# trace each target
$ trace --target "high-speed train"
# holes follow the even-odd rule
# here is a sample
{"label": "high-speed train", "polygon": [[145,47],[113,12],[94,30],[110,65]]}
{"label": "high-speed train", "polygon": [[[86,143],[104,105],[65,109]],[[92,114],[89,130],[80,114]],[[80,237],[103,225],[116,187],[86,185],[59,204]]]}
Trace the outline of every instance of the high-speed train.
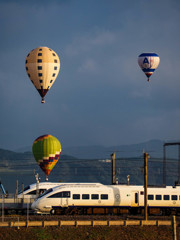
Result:
{"label": "high-speed train", "polygon": [[[75,183],[73,184],[69,184],[58,186],[54,188],[51,188],[45,192],[34,201],[31,207],[33,209],[38,213],[43,212],[50,212],[53,214],[67,214],[65,213],[74,214],[72,213],[87,214],[100,213],[104,214],[113,213],[119,214],[124,213],[143,213],[144,205],[144,186],[124,185],[105,185],[98,183]],[[149,214],[167,214],[176,213],[180,212],[180,186],[169,186],[165,187],[148,187],[148,208]]]}
{"label": "high-speed train", "polygon": [[37,196],[37,192],[39,192],[39,195],[43,193],[45,191],[51,188],[55,188],[54,187],[62,185],[62,183],[58,182],[41,182],[37,184],[37,183],[32,184],[25,187],[24,190],[19,191],[18,196],[17,194],[17,198],[28,198],[35,199]]}
{"label": "high-speed train", "polygon": [[17,194],[17,198],[29,198],[33,199],[37,198],[37,191],[39,196],[40,195],[42,194],[47,190],[51,188],[57,187],[58,186],[62,186],[71,184],[75,184],[74,183],[70,183],[56,182],[49,182],[45,181],[47,182],[40,182],[37,184],[38,183],[31,184],[25,187],[24,190],[19,191],[18,196]]}

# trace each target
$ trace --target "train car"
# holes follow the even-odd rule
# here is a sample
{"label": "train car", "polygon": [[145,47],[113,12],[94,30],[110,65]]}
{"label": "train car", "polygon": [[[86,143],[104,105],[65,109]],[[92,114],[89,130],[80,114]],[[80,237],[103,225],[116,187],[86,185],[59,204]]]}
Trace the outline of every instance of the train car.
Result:
{"label": "train car", "polygon": [[[114,213],[115,214],[142,214],[144,210],[144,186],[120,185],[105,185],[98,183],[91,183],[87,184],[81,183],[77,183],[75,184],[68,184],[49,189],[47,191],[34,201],[31,207],[33,209],[38,213],[45,212],[49,212],[52,214],[91,214],[95,213],[108,214]],[[164,215],[173,213],[175,214],[180,212],[180,187],[178,186],[175,187],[169,186],[165,187],[148,187],[148,208],[149,214],[164,214]]]}
{"label": "train car", "polygon": [[[41,182],[37,184],[37,183],[32,184],[25,187],[24,190],[19,192],[18,195],[10,194],[4,194],[2,199],[1,197],[0,200],[0,204],[3,204],[4,208],[4,213],[7,214],[12,214],[16,213],[16,214],[20,213],[23,214],[27,212],[27,209],[32,210],[28,207],[30,207],[30,204],[32,204],[36,198],[42,194],[45,191],[51,188],[55,188],[54,187],[63,185],[68,183],[50,182]],[[1,215],[1,210],[3,209],[0,209],[0,213]]]}
{"label": "train car", "polygon": [[[37,193],[39,196],[40,194],[45,193],[43,192],[51,188],[55,188],[54,187],[62,185],[64,183],[56,182],[41,182],[37,184],[37,183],[32,184],[25,187],[24,190],[19,191],[18,196],[17,194],[17,198],[29,198],[34,199],[37,197]],[[39,194],[38,193],[39,191]]]}
{"label": "train car", "polygon": [[42,194],[49,189],[52,188],[59,186],[70,185],[68,184],[73,184],[75,183],[70,183],[54,182],[41,182],[37,184],[37,183],[32,184],[25,187],[24,190],[19,191],[18,196],[17,194],[17,198],[29,198],[33,199],[37,198],[37,192],[39,192],[38,196]]}

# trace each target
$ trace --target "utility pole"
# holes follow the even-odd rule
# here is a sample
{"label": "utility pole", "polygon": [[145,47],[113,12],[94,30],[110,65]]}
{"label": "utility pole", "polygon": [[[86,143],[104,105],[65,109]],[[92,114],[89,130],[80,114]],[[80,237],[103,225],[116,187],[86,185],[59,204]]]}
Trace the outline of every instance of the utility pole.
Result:
{"label": "utility pole", "polygon": [[148,180],[147,175],[147,163],[149,156],[147,153],[144,153],[144,220],[148,220],[148,216],[147,201],[147,178]]}
{"label": "utility pole", "polygon": [[16,198],[18,194],[18,180],[16,180]]}
{"label": "utility pole", "polygon": [[163,185],[165,188],[166,184],[166,146],[164,143],[163,150],[163,156],[164,154],[163,161]]}
{"label": "utility pole", "polygon": [[178,166],[177,168],[178,172],[178,176],[177,183],[180,184],[180,142],[166,142],[168,143],[164,143],[163,148],[164,146],[164,153],[163,168],[163,185],[166,186],[166,147],[169,146],[177,145],[179,146],[178,151],[179,153],[178,156],[179,154],[178,159]]}
{"label": "utility pole", "polygon": [[39,195],[39,183],[40,177],[39,179],[39,174],[38,173],[35,175],[36,179],[36,199]]}
{"label": "utility pole", "polygon": [[177,240],[177,236],[176,225],[176,216],[173,216],[172,222],[173,232],[173,240]]}
{"label": "utility pole", "polygon": [[180,184],[180,145],[178,146],[179,148],[178,161],[178,184]]}
{"label": "utility pole", "polygon": [[116,184],[115,183],[115,152],[111,154],[112,168],[112,185]]}

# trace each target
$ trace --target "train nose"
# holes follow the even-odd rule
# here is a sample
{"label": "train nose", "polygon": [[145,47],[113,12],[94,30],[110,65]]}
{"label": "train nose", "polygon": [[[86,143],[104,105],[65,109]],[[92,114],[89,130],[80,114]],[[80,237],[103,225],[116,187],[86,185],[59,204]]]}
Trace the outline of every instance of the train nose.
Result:
{"label": "train nose", "polygon": [[37,210],[38,209],[38,205],[36,201],[34,201],[31,206],[31,207],[33,210]]}

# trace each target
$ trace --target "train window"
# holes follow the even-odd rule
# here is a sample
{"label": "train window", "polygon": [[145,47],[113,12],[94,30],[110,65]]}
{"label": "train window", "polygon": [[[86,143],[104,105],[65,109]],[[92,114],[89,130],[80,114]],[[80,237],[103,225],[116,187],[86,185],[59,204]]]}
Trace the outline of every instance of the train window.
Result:
{"label": "train window", "polygon": [[34,191],[30,191],[29,193],[26,194],[29,195],[36,195],[36,190],[32,190]]}
{"label": "train window", "polygon": [[53,191],[53,189],[51,188],[47,190],[42,194],[37,198],[40,198]]}
{"label": "train window", "polygon": [[148,195],[148,200],[154,200],[154,195]]}
{"label": "train window", "polygon": [[137,205],[138,201],[138,193],[135,193],[135,202]]}
{"label": "train window", "polygon": [[80,194],[73,194],[73,199],[80,199]]}
{"label": "train window", "polygon": [[171,200],[175,200],[176,202],[177,198],[177,195],[172,195],[171,198]]}
{"label": "train window", "polygon": [[[38,190],[35,190],[31,191],[28,193],[26,194],[31,195],[36,195],[36,191]],[[39,193],[40,195],[47,189],[39,189]]]}
{"label": "train window", "polygon": [[62,192],[53,194],[50,196],[47,198],[62,198]]}
{"label": "train window", "polygon": [[164,195],[164,200],[169,200],[169,195]]}
{"label": "train window", "polygon": [[21,193],[26,191],[30,189],[30,186],[28,186],[24,188],[24,191],[22,190],[19,191],[18,194],[22,194]]}
{"label": "train window", "polygon": [[44,193],[46,190],[47,189],[39,189],[39,193],[40,195]]}
{"label": "train window", "polygon": [[52,195],[47,198],[70,198],[70,192],[69,191],[65,191],[63,192],[59,192]]}
{"label": "train window", "polygon": [[101,199],[106,200],[108,199],[108,194],[101,194]]}
{"label": "train window", "polygon": [[91,199],[95,200],[99,199],[99,195],[97,194],[91,194]]}
{"label": "train window", "polygon": [[70,191],[66,191],[62,192],[62,197],[66,198],[70,198]]}
{"label": "train window", "polygon": [[86,200],[89,199],[89,194],[82,194],[82,199]]}
{"label": "train window", "polygon": [[156,200],[161,200],[162,198],[162,196],[160,195],[156,195]]}

